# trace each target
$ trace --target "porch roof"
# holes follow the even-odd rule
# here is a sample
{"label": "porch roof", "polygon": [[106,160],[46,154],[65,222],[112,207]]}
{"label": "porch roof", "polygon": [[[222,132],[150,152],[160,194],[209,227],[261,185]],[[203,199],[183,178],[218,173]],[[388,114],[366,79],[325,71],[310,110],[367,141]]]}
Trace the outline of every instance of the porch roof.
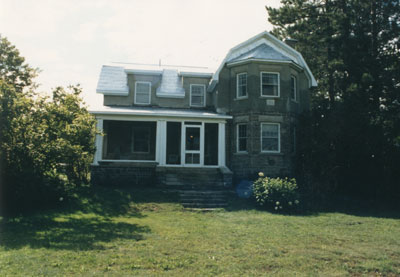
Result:
{"label": "porch roof", "polygon": [[90,113],[96,115],[111,115],[138,116],[161,117],[197,118],[218,119],[232,119],[232,116],[213,112],[205,110],[176,109],[172,109],[148,107],[115,107],[103,106],[101,107],[95,109],[97,110],[89,110]]}

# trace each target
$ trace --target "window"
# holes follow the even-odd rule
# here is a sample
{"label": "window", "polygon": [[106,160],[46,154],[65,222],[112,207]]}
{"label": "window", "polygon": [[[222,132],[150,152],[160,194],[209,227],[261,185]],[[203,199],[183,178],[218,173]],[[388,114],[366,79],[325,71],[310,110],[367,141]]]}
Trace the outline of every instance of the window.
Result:
{"label": "window", "polygon": [[149,153],[150,151],[150,128],[148,127],[136,127],[136,126],[132,128],[132,146],[131,148],[133,153]]}
{"label": "window", "polygon": [[236,98],[238,99],[242,98],[246,98],[247,96],[247,73],[239,73],[241,74],[237,74],[237,91]]}
{"label": "window", "polygon": [[247,152],[247,125],[245,124],[238,124],[237,127],[237,152]]}
{"label": "window", "polygon": [[205,105],[205,85],[199,85],[192,84],[190,87],[191,94],[190,105],[196,107],[204,107]]}
{"label": "window", "polygon": [[276,153],[280,152],[280,125],[276,123],[262,123],[261,126],[261,151],[264,152],[274,152]]}
{"label": "window", "polygon": [[279,97],[280,95],[280,82],[279,73],[278,73],[261,72],[261,96],[270,97]]}
{"label": "window", "polygon": [[149,82],[136,82],[135,85],[135,92],[134,103],[137,104],[146,105],[150,104],[151,94],[151,83]]}
{"label": "window", "polygon": [[291,76],[291,99],[295,101],[297,101],[297,81],[295,76]]}

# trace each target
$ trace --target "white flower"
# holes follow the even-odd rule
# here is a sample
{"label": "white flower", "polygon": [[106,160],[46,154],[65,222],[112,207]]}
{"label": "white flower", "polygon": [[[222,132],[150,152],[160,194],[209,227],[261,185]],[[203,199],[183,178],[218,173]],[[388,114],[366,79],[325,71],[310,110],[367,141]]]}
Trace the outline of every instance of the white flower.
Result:
{"label": "white flower", "polygon": [[291,207],[292,203],[290,200],[288,203]]}
{"label": "white flower", "polygon": [[282,209],[282,206],[278,207],[281,209]]}
{"label": "white flower", "polygon": [[275,209],[276,210],[279,208],[276,206]]}
{"label": "white flower", "polygon": [[276,203],[277,207],[280,203],[278,200]]}
{"label": "white flower", "polygon": [[295,204],[299,204],[299,200],[295,200]]}
{"label": "white flower", "polygon": [[262,172],[260,172],[258,173],[259,177],[264,177],[264,173]]}
{"label": "white flower", "polygon": [[63,201],[63,197],[61,197],[60,196],[59,201]]}

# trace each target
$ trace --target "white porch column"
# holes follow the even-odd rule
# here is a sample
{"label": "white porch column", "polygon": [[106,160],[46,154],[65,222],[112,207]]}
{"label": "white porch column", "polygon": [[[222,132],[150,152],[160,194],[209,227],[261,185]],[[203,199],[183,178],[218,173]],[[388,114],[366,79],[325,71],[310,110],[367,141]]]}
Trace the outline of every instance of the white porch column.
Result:
{"label": "white porch column", "polygon": [[223,167],[221,166],[226,166],[226,154],[225,149],[226,145],[225,140],[225,123],[218,123],[218,162],[218,166]]}
{"label": "white porch column", "polygon": [[159,120],[158,119],[157,124],[156,151],[156,160],[159,164],[160,165],[165,165],[166,163],[166,121],[164,120]]}
{"label": "white porch column", "polygon": [[101,134],[97,134],[96,137],[95,143],[96,149],[96,151],[94,155],[94,159],[93,163],[94,165],[98,165],[99,164],[98,161],[102,159],[103,141],[103,119],[98,118],[97,121],[96,127],[98,132],[101,132]]}

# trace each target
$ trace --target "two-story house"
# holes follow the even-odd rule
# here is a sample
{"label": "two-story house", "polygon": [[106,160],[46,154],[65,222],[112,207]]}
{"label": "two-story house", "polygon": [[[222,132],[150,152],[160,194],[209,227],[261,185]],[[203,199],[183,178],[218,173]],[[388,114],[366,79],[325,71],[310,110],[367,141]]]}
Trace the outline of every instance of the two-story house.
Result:
{"label": "two-story house", "polygon": [[96,138],[96,152],[92,170],[92,180],[96,183],[141,183],[167,180],[166,175],[192,168],[191,174],[208,175],[207,169],[217,169],[225,185],[232,184],[232,175],[236,182],[242,179],[253,179],[260,170],[271,176],[288,176],[292,174],[295,149],[296,123],[299,113],[309,107],[309,88],[316,85],[316,81],[300,53],[267,32],[263,32],[231,49],[219,67],[215,72],[210,72],[205,68],[131,64],[102,66],[96,93],[104,94],[104,107],[90,112],[97,117],[97,126],[105,134]]}

